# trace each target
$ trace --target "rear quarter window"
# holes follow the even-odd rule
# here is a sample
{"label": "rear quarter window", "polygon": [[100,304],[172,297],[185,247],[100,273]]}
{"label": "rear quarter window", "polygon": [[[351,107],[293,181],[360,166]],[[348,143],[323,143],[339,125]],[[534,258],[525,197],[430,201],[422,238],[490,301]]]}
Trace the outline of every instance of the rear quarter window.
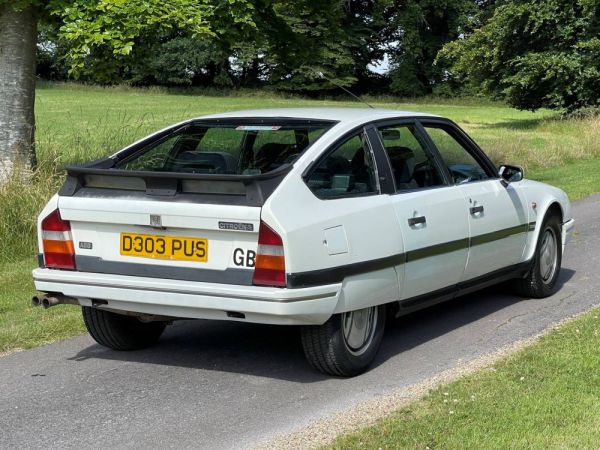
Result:
{"label": "rear quarter window", "polygon": [[306,183],[311,190],[318,198],[325,199],[361,196],[378,192],[375,177],[373,158],[365,136],[362,132],[351,137],[340,144],[331,152],[322,159],[306,178]]}

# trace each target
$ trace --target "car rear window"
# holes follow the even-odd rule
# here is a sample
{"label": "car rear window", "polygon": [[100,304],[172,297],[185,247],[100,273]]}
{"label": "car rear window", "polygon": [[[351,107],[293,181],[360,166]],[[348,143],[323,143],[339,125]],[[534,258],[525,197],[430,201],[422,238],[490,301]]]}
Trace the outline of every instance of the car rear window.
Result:
{"label": "car rear window", "polygon": [[141,147],[119,160],[113,168],[125,170],[190,173],[253,175],[270,172],[287,163],[292,163],[327,130],[332,126],[334,122],[328,123],[309,121],[303,122],[295,121],[291,123],[280,122],[266,123],[262,120],[259,124],[238,123],[216,124],[194,124],[186,126],[162,138]]}

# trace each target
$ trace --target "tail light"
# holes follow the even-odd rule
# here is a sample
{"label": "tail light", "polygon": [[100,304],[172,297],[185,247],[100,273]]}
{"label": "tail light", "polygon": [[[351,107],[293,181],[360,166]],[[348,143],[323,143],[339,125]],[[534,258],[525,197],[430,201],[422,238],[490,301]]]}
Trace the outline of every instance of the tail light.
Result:
{"label": "tail light", "polygon": [[70,225],[69,221],[63,220],[60,215],[58,208],[42,220],[42,236],[44,259],[44,263],[47,268],[60,269],[75,270],[75,254]]}
{"label": "tail light", "polygon": [[285,262],[283,243],[281,237],[265,223],[261,221],[259,230],[258,247],[253,278],[253,285],[286,287]]}

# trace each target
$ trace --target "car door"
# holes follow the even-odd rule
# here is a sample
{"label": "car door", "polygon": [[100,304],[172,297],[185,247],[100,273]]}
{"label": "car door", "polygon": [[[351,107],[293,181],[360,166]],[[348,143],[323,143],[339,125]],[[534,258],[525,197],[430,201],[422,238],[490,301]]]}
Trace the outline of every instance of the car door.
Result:
{"label": "car door", "polygon": [[293,286],[300,287],[313,283],[326,284],[344,280],[336,312],[343,312],[399,300],[399,278],[395,269],[397,262],[404,253],[401,237],[396,227],[396,217],[387,195],[390,191],[389,180],[380,170],[380,153],[374,154],[370,137],[365,129],[361,127],[344,135],[321,154],[319,158],[308,168],[303,177],[307,190],[294,188],[289,184],[291,202],[272,210],[280,218],[283,228],[287,230],[287,240],[296,244],[286,256],[286,267],[297,275],[288,275],[287,281]]}
{"label": "car door", "polygon": [[506,185],[497,175],[495,167],[468,137],[455,125],[442,121],[423,122],[426,131],[444,162],[455,185],[462,194],[467,204],[470,243],[468,259],[462,281],[467,281],[515,265],[522,261],[528,229],[527,211],[524,196],[519,192],[518,183]]}
{"label": "car door", "polygon": [[401,303],[404,307],[417,306],[433,297],[454,296],[455,287],[463,275],[468,253],[468,217],[464,198],[458,187],[451,184],[438,157],[428,148],[428,144],[422,129],[417,123],[409,121],[398,121],[377,126],[379,142],[387,155],[392,171],[395,189],[390,198],[397,217],[399,231],[403,239],[405,252],[404,279],[401,283]]}

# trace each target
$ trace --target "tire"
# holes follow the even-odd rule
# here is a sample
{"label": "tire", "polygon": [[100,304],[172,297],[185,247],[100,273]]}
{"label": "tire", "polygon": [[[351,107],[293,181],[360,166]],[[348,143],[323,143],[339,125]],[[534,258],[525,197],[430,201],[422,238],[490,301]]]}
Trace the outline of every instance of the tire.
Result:
{"label": "tire", "polygon": [[166,323],[162,322],[150,322],[146,323],[142,322],[136,317],[123,315],[94,308],[84,306],[82,309],[83,318],[86,328],[93,339],[99,344],[112,349],[122,351],[138,350],[151,346],[157,342],[166,327]]}
{"label": "tire", "polygon": [[545,218],[539,234],[534,255],[534,261],[531,269],[524,279],[516,280],[516,289],[519,295],[530,298],[545,298],[555,293],[558,289],[557,281],[561,266],[562,260],[562,233],[560,219],[557,214],[550,213]]}
{"label": "tire", "polygon": [[363,373],[372,363],[379,349],[383,337],[386,320],[386,305],[380,305],[356,311],[333,315],[327,322],[319,326],[303,326],[301,332],[302,344],[305,355],[311,366],[322,373],[342,377],[350,377]]}

